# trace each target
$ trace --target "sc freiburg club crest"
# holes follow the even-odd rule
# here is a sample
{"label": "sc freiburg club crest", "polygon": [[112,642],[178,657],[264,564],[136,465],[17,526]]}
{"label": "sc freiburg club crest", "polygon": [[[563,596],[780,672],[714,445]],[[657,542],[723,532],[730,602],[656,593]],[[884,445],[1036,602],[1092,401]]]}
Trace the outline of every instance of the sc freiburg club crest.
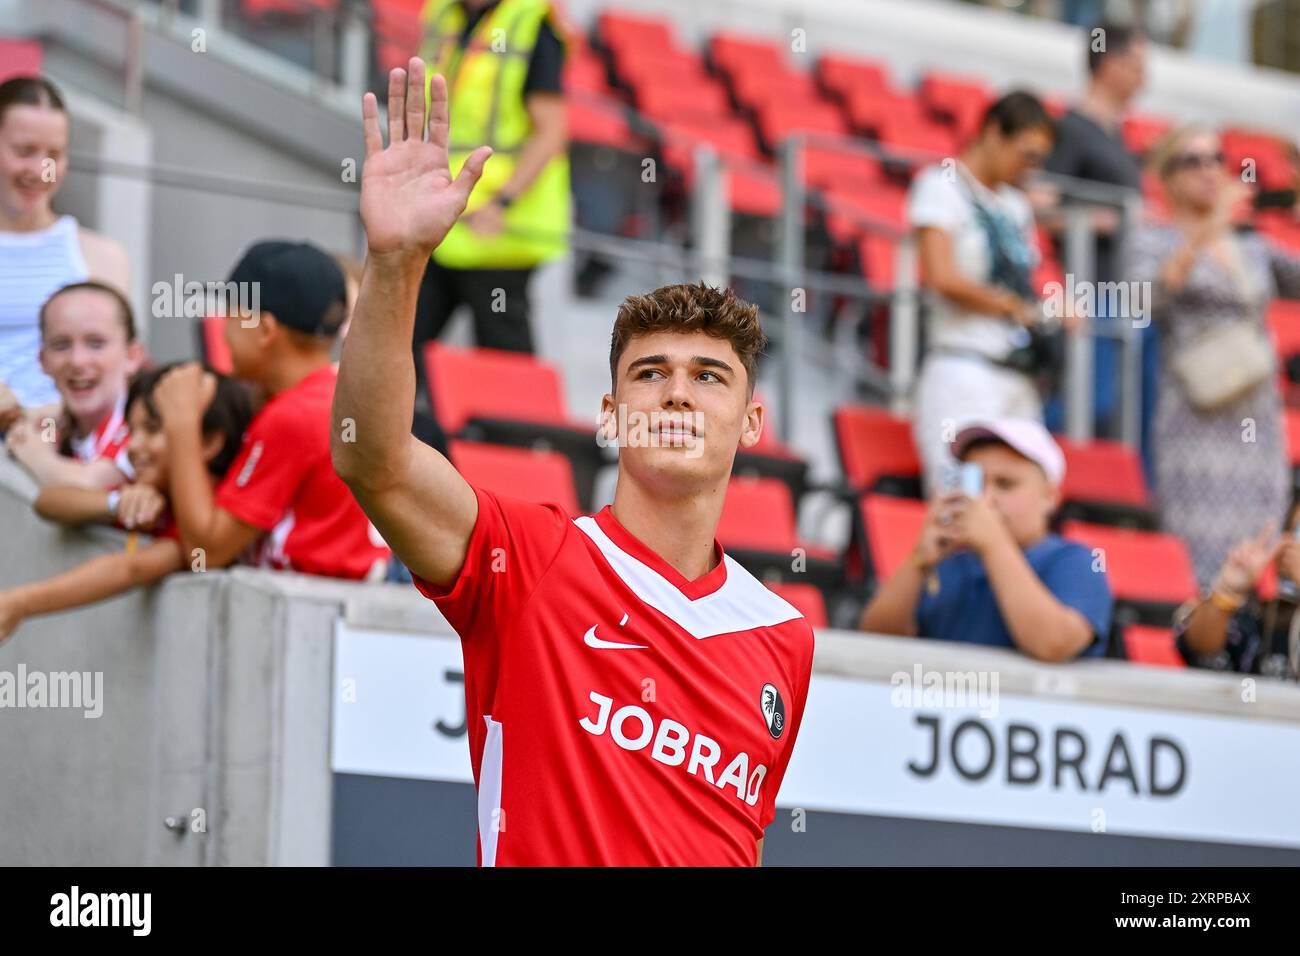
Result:
{"label": "sc freiburg club crest", "polygon": [[780,694],[776,687],[770,683],[765,683],[762,688],[760,699],[761,712],[769,732],[774,739],[779,739],[783,732],[785,724],[785,713],[784,704]]}

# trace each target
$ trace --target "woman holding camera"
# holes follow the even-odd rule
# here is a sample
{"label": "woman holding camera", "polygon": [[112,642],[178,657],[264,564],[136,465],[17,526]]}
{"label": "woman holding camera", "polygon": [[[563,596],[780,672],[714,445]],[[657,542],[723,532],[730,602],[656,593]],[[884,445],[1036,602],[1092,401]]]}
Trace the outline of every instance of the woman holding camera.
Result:
{"label": "woman holding camera", "polygon": [[916,387],[913,430],[924,465],[926,489],[935,488],[940,470],[951,461],[947,445],[966,420],[1008,416],[1042,420],[1042,405],[1034,374],[1044,369],[1032,332],[1043,319],[1043,309],[1029,279],[1037,263],[1032,207],[1017,185],[1029,171],[1041,165],[1053,147],[1054,123],[1039,100],[1027,92],[1012,92],[990,105],[975,139],[960,156],[925,168],[915,178],[908,197],[908,221],[917,234],[921,286],[926,292],[928,344]]}
{"label": "woman holding camera", "polygon": [[1300,259],[1284,254],[1252,232],[1240,232],[1234,227],[1250,196],[1250,188],[1227,170],[1217,136],[1206,130],[1190,127],[1173,131],[1153,150],[1152,163],[1168,198],[1172,222],[1141,226],[1132,236],[1128,262],[1130,278],[1149,284],[1151,313],[1160,343],[1161,370],[1153,435],[1157,495],[1164,528],[1184,538],[1190,547],[1199,586],[1208,587],[1244,528],[1259,528],[1286,510],[1290,485],[1280,396],[1275,382],[1277,358],[1266,328],[1266,308],[1274,296],[1300,297]]}

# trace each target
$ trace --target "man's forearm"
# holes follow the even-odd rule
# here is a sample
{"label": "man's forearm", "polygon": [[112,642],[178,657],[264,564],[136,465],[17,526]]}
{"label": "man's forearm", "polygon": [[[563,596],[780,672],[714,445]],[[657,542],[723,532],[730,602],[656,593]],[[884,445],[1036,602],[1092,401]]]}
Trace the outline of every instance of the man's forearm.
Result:
{"label": "man's forearm", "polygon": [[1015,643],[1022,651],[1037,659],[1057,661],[1069,658],[1074,650],[1069,633],[1071,625],[1067,610],[1041,581],[1030,566],[1018,546],[1009,538],[990,547],[981,557],[1000,611]]}
{"label": "man's forearm", "polygon": [[539,129],[525,142],[513,173],[499,191],[511,197],[518,197],[530,187],[550,160],[567,146],[567,128],[562,122]]}
{"label": "man's forearm", "polygon": [[414,317],[420,284],[428,258],[404,253],[368,257],[348,336],[344,341],[333,407],[331,446],[334,468],[346,481],[378,486],[396,474],[408,448],[414,408],[416,378],[411,356]]}

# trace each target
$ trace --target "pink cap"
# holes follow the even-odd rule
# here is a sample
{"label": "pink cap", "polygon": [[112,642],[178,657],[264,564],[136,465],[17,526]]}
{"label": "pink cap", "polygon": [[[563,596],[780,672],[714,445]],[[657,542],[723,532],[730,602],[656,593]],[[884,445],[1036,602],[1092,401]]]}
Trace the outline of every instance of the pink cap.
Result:
{"label": "pink cap", "polygon": [[974,422],[962,428],[951,444],[952,455],[960,460],[971,444],[979,439],[992,439],[1004,443],[1025,457],[1039,465],[1050,482],[1055,485],[1061,482],[1065,474],[1065,461],[1063,452],[1047,430],[1037,421],[1020,418],[1000,418]]}

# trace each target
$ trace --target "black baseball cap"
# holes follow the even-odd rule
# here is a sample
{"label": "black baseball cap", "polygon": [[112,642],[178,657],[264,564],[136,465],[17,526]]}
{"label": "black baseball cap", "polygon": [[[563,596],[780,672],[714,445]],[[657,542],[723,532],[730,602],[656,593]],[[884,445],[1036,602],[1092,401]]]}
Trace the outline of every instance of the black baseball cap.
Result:
{"label": "black baseball cap", "polygon": [[310,243],[279,240],[257,242],[246,251],[229,276],[228,283],[257,283],[259,309],[273,314],[279,323],[298,331],[319,336],[336,335],[346,313],[346,281],[341,269],[330,255]]}

